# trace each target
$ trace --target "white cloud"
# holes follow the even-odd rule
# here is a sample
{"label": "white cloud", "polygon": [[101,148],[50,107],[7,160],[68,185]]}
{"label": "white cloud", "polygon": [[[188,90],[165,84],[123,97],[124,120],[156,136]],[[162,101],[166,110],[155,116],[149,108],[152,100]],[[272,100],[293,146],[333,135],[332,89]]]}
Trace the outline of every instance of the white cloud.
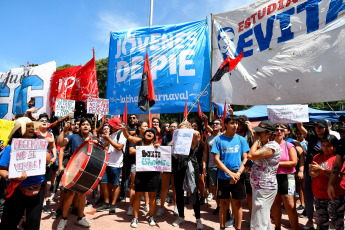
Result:
{"label": "white cloud", "polygon": [[121,30],[124,30],[132,28],[140,27],[142,25],[138,22],[134,21],[132,16],[126,15],[122,15],[117,12],[113,12],[103,11],[99,13],[99,20],[96,24],[97,28],[98,28],[97,37],[98,40],[103,41],[108,36],[109,32],[113,32]]}

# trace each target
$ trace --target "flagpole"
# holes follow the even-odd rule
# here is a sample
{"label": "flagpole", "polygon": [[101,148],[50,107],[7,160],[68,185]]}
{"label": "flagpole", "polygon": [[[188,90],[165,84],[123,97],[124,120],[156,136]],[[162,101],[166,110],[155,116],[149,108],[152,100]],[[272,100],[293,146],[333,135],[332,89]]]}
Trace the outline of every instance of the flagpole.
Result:
{"label": "flagpole", "polygon": [[[211,13],[211,74],[210,79],[212,79],[212,75],[213,63],[213,34],[214,20],[213,13]],[[211,121],[211,117],[212,105],[212,94],[213,90],[212,85],[211,83],[210,92],[210,112],[209,121]]]}
{"label": "flagpole", "polygon": [[152,128],[152,123],[151,114],[151,110],[149,102],[148,103],[149,117],[149,128]]}
{"label": "flagpole", "polygon": [[151,28],[152,24],[153,12],[153,0],[150,0],[150,14],[149,25]]}
{"label": "flagpole", "polygon": [[195,102],[191,108],[188,112],[187,115],[183,120],[184,122],[195,105],[199,100],[208,87],[211,83],[211,81],[210,81],[205,88],[201,93],[198,98]]}

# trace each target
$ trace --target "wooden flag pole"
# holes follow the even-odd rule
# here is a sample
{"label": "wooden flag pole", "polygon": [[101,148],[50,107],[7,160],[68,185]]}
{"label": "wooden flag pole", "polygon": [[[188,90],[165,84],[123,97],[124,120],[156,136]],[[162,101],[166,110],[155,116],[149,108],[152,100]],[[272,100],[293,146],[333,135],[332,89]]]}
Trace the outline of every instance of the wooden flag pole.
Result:
{"label": "wooden flag pole", "polygon": [[188,112],[186,117],[185,117],[183,121],[185,121],[187,118],[189,114],[195,105],[199,100],[208,87],[211,83],[211,81],[210,81],[205,88],[201,93],[198,98],[195,102],[191,108]]}
{"label": "wooden flag pole", "polygon": [[151,115],[151,110],[149,102],[148,103],[149,117],[149,128],[152,128],[152,124]]}
{"label": "wooden flag pole", "polygon": [[97,129],[97,118],[98,118],[96,113],[95,124],[95,132]]}

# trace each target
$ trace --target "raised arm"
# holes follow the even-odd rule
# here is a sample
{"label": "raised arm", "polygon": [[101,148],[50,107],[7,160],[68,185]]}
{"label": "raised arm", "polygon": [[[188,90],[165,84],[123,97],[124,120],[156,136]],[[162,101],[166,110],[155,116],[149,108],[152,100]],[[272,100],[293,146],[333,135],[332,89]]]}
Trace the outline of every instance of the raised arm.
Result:
{"label": "raised arm", "polygon": [[297,123],[297,127],[300,131],[304,137],[305,138],[307,138],[307,134],[308,132],[303,125],[303,123]]}
{"label": "raised arm", "polygon": [[57,139],[57,145],[61,147],[62,147],[66,146],[69,142],[67,138],[65,138],[65,136],[67,133],[70,127],[70,123],[71,122],[67,121],[62,131],[59,135]]}
{"label": "raised arm", "polygon": [[274,155],[274,150],[270,148],[263,146],[265,147],[260,148],[261,144],[262,143],[258,140],[256,140],[252,146],[248,154],[247,158],[250,160],[256,160],[261,159],[268,158]]}

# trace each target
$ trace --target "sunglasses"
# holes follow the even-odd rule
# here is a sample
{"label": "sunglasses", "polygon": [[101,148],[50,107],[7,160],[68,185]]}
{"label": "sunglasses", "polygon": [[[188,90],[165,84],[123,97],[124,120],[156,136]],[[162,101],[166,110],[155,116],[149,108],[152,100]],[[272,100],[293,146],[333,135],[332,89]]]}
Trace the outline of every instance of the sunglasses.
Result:
{"label": "sunglasses", "polygon": [[214,122],[213,125],[220,125],[220,123],[218,122]]}
{"label": "sunglasses", "polygon": [[279,132],[284,132],[284,129],[277,129],[274,131]]}
{"label": "sunglasses", "polygon": [[46,123],[48,123],[48,120],[42,119],[44,120],[40,119],[42,120],[39,120],[39,122]]}
{"label": "sunglasses", "polygon": [[129,117],[129,119],[136,119],[136,117]]}

